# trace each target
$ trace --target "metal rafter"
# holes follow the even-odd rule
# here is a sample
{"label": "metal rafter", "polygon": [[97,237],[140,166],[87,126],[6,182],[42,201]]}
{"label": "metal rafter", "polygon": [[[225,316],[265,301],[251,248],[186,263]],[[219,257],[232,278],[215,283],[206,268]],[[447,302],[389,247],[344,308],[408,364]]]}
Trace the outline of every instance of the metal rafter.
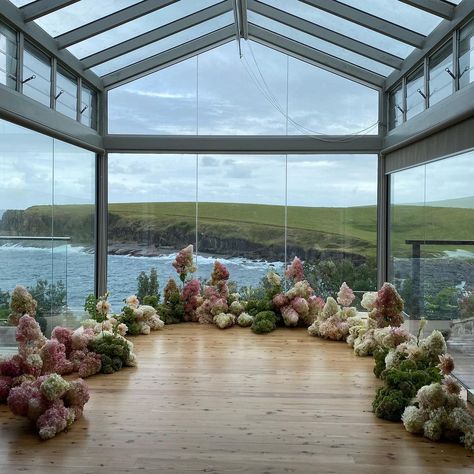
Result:
{"label": "metal rafter", "polygon": [[242,57],[241,42],[240,44],[241,36],[241,26],[240,28],[241,22],[241,13],[240,4],[239,0],[232,0],[233,11],[234,15],[234,24],[236,39],[238,45],[239,53],[240,57]]}
{"label": "metal rafter", "polygon": [[454,6],[448,3],[443,0],[400,0],[400,1],[409,5],[427,12],[445,19],[452,19],[454,12]]}
{"label": "metal rafter", "polygon": [[194,56],[198,54],[231,41],[235,36],[235,30],[233,24],[202,36],[161,53],[113,72],[102,77],[105,87],[111,88],[144,76],[158,70]]}
{"label": "metal rafter", "polygon": [[231,10],[231,6],[229,1],[225,1],[212,6],[160,27],[98,52],[82,59],[81,60],[85,68],[90,68],[135,50],[152,43],[163,39],[174,34],[225,13]]}
{"label": "metal rafter", "polygon": [[348,5],[341,3],[336,0],[301,0],[302,2],[330,13],[375,31],[416,47],[420,48],[424,45],[425,36],[413,31]]}
{"label": "metal rafter", "polygon": [[80,0],[37,0],[20,8],[20,10],[23,14],[24,21],[27,22],[31,21],[63,8],[74,3],[76,3]]}
{"label": "metal rafter", "polygon": [[247,12],[248,8],[247,4],[247,0],[240,0],[240,16],[241,20],[240,31],[241,38],[247,39],[248,37],[248,25]]}
{"label": "metal rafter", "polygon": [[333,56],[268,30],[250,23],[249,26],[249,37],[260,43],[302,60],[313,64],[345,77],[355,80],[365,85],[379,89],[384,85],[384,77],[376,73]]}
{"label": "metal rafter", "polygon": [[175,2],[177,0],[144,0],[144,1],[121,10],[87,24],[65,33],[56,37],[57,42],[60,49],[82,41],[135,19],[165,7]]}
{"label": "metal rafter", "polygon": [[396,69],[401,69],[402,65],[403,59],[379,49],[358,41],[329,29],[320,26],[316,24],[285,12],[255,0],[249,0],[249,9],[254,12],[288,26],[346,49]]}

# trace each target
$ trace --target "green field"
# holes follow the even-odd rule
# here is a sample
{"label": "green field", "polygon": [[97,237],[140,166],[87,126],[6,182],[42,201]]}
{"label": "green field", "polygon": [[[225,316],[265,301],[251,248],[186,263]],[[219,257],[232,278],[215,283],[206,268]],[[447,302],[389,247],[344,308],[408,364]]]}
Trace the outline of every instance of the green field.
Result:
{"label": "green field", "polygon": [[[342,252],[373,258],[376,253],[376,206],[366,206],[340,208],[332,207],[304,207],[288,206],[287,213],[289,247],[305,252],[317,251]],[[258,250],[277,253],[283,245],[284,237],[285,210],[283,206],[222,203],[199,203],[198,210],[199,221],[198,232],[202,246],[224,251],[231,249],[234,253],[254,247]],[[158,247],[163,246],[171,247],[194,242],[195,238],[196,206],[195,202],[167,203],[110,203],[109,208],[109,238],[112,243],[136,244],[151,242]],[[474,239],[474,209],[409,205],[401,205],[391,208],[392,224],[392,247],[396,256],[408,256],[411,249],[405,243],[405,239],[448,239],[463,240]],[[93,226],[92,207],[83,205],[60,205],[54,207],[54,234],[71,236],[74,242],[83,243],[90,242]],[[6,211],[0,225],[2,230],[25,235],[49,234],[51,225],[51,206],[35,206],[23,211]],[[434,248],[425,250],[435,253],[444,249]]]}

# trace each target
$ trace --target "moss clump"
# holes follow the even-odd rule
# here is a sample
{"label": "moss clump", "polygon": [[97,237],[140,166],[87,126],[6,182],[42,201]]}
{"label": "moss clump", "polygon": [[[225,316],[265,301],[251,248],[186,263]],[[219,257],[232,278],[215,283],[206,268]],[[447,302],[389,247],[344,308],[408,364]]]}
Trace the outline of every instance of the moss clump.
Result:
{"label": "moss clump", "polygon": [[260,334],[267,333],[271,332],[276,329],[278,319],[276,315],[273,311],[263,311],[256,314],[254,320],[252,324],[251,329],[254,333]]}
{"label": "moss clump", "polygon": [[374,374],[377,378],[380,378],[382,373],[386,368],[385,359],[388,353],[388,349],[378,348],[373,354],[375,362],[375,366],[373,370]]}
{"label": "moss clump", "polygon": [[130,348],[126,339],[112,333],[102,332],[97,338],[89,343],[88,349],[101,355],[102,363],[101,372],[106,374],[116,372],[126,365],[128,360],[130,359]]}

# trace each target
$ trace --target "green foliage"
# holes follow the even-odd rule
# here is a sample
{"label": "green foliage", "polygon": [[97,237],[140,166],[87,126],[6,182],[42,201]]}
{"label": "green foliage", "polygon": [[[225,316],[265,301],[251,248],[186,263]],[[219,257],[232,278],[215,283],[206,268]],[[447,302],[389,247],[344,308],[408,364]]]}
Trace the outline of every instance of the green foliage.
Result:
{"label": "green foliage", "polygon": [[99,337],[89,343],[88,349],[101,355],[102,361],[101,373],[112,373],[121,369],[127,362],[130,356],[130,349],[126,340],[116,335],[103,332]]}
{"label": "green foliage", "polygon": [[158,304],[156,308],[161,320],[167,325],[181,323],[184,319],[185,313],[184,308],[184,304],[182,300],[180,291],[174,280],[170,279],[164,290],[164,304]]}
{"label": "green foliage", "polygon": [[464,319],[474,317],[474,292],[469,292],[460,299],[459,304],[459,318]]}
{"label": "green foliage", "polygon": [[0,288],[0,326],[8,324],[7,323],[7,319],[10,312],[9,306],[9,302],[11,297],[10,293],[7,291],[2,291]]}
{"label": "green foliage", "polygon": [[149,277],[146,272],[142,271],[137,278],[137,296],[140,302],[144,301],[146,297],[153,297],[157,298],[158,303],[160,298],[159,290],[159,286],[156,268],[152,267],[150,271]]}
{"label": "green foliage", "polygon": [[37,316],[53,315],[61,313],[66,306],[66,300],[67,292],[64,284],[61,280],[56,283],[48,284],[47,279],[39,279],[34,287],[27,287],[28,290],[37,302]]}
{"label": "green foliage", "polygon": [[306,278],[317,295],[326,298],[330,296],[335,296],[339,290],[341,282],[345,281],[354,291],[363,291],[376,290],[377,286],[377,273],[375,259],[369,258],[366,262],[358,265],[349,259],[336,260],[308,261],[304,262],[304,269]]}
{"label": "green foliage", "polygon": [[141,333],[140,326],[136,319],[136,317],[132,308],[128,306],[123,306],[121,314],[117,318],[120,323],[124,323],[128,329],[127,333],[130,335],[138,335]]}
{"label": "green foliage", "polygon": [[388,349],[387,349],[381,347],[377,348],[373,355],[374,357],[375,365],[373,370],[376,377],[379,378],[386,367],[385,360],[385,358],[388,353]]}
{"label": "green foliage", "polygon": [[425,312],[429,319],[450,319],[457,313],[458,305],[459,290],[456,287],[443,287],[440,291],[425,297]]}
{"label": "green foliage", "polygon": [[90,315],[91,319],[92,319],[100,323],[106,320],[106,316],[103,314],[98,312],[96,308],[97,304],[99,301],[98,297],[97,299],[94,294],[89,294],[86,298],[85,300],[84,309]]}
{"label": "green foliage", "polygon": [[143,298],[142,303],[144,305],[152,306],[153,308],[157,309],[159,305],[159,296],[153,295],[154,296],[148,295]]}
{"label": "green foliage", "polygon": [[278,319],[276,314],[272,311],[262,311],[255,315],[254,321],[250,329],[255,333],[260,334],[271,332],[276,329]]}
{"label": "green foliage", "polygon": [[406,396],[402,391],[393,389],[386,387],[381,387],[376,391],[376,396],[373,402],[373,411],[377,417],[391,421],[400,421],[405,408],[410,404],[411,398]]}

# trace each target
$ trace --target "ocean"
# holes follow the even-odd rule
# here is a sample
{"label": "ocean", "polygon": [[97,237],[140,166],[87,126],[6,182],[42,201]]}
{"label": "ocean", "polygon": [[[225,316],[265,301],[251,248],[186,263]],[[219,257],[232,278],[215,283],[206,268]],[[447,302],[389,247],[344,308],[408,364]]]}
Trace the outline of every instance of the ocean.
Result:
{"label": "ocean", "polygon": [[[67,305],[72,310],[82,310],[86,296],[93,292],[94,272],[94,256],[86,248],[67,245],[57,245],[54,249],[48,248],[22,246],[17,244],[5,244],[0,246],[0,291],[11,291],[18,283],[28,287],[35,286],[39,279],[45,279],[50,283],[63,282],[67,290]],[[172,265],[176,253],[152,257],[141,257],[122,255],[108,255],[108,288],[112,310],[118,312],[123,305],[123,299],[137,291],[137,277],[142,270],[148,272],[154,267],[157,271],[161,292],[170,277],[179,279]],[[230,280],[240,286],[256,286],[271,268],[278,272],[282,271],[284,264],[280,262],[257,261],[241,258],[217,259],[226,265],[230,273]],[[209,279],[216,258],[212,257],[198,256],[196,278]]]}

